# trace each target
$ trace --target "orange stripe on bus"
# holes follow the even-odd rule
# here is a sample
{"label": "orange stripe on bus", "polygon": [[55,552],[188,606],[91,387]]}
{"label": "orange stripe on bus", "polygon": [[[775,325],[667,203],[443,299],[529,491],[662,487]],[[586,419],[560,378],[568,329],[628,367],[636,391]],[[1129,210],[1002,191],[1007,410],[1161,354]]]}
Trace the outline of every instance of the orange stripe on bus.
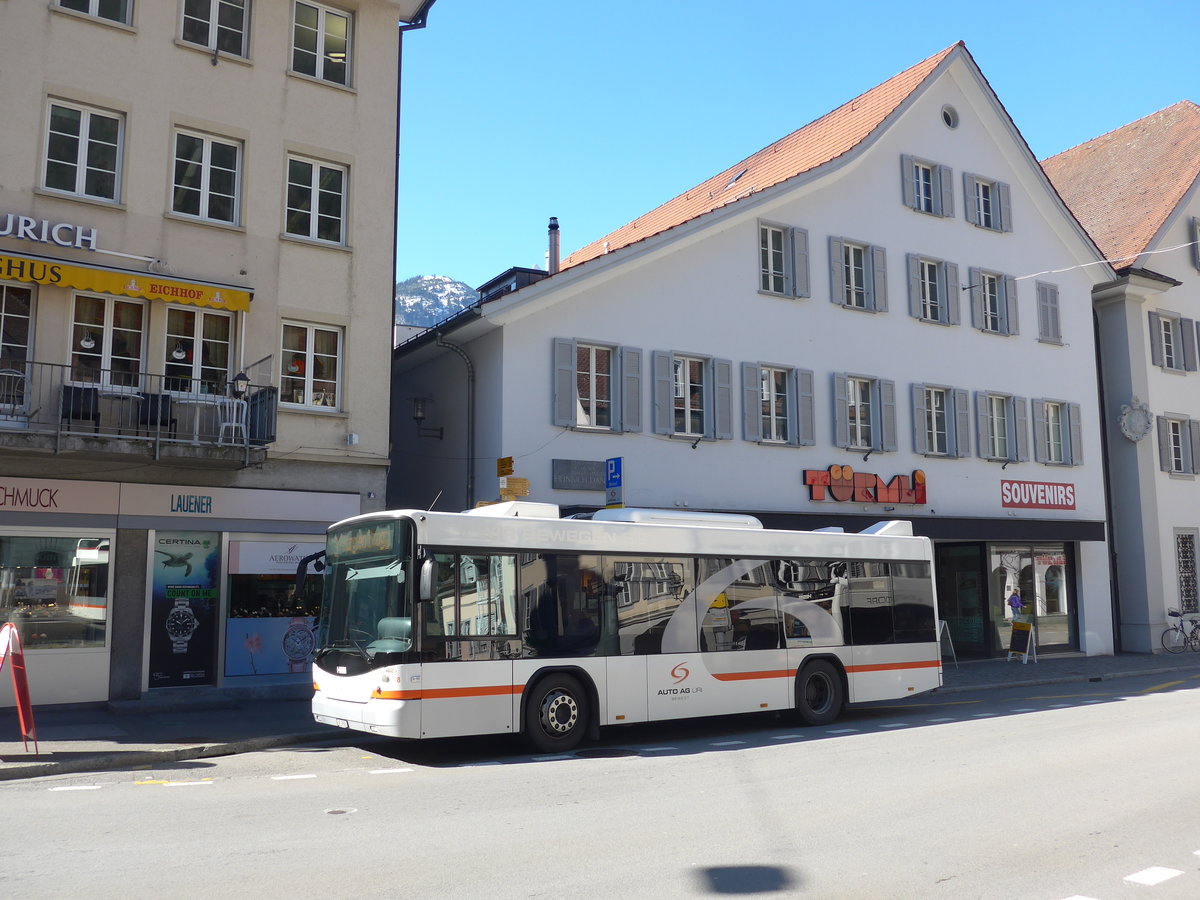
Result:
{"label": "orange stripe on bus", "polygon": [[855,666],[846,666],[847,673],[855,673],[936,667],[941,665],[940,660],[922,660],[924,661],[859,665]]}
{"label": "orange stripe on bus", "polygon": [[387,691],[376,688],[372,693],[372,699],[400,700],[445,699],[517,694],[523,693],[524,685],[496,685],[490,686],[454,688]]}
{"label": "orange stripe on bus", "polygon": [[722,681],[730,681],[784,677],[792,677],[793,673],[791,670],[771,670],[769,671],[758,671],[726,673],[709,673],[716,679]]}

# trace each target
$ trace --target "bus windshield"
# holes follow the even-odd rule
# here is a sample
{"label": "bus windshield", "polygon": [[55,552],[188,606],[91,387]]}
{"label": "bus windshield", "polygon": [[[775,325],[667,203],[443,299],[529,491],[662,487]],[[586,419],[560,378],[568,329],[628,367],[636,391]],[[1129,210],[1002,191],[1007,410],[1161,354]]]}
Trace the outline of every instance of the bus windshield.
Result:
{"label": "bus windshield", "polygon": [[412,586],[409,529],[404,522],[389,521],[353,525],[331,531],[328,536],[323,601],[318,636],[318,658],[332,652],[339,652],[360,660],[369,667],[386,664],[394,660],[393,654],[405,653],[412,648]]}

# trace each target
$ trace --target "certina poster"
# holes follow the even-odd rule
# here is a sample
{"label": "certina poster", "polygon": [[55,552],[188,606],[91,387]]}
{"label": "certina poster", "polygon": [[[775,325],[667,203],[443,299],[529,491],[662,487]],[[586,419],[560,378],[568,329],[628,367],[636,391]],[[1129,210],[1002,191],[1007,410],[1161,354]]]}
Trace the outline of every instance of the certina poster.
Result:
{"label": "certina poster", "polygon": [[215,684],[218,594],[220,571],[220,540],[217,532],[160,532],[155,533],[153,546],[151,615],[149,649],[149,687]]}

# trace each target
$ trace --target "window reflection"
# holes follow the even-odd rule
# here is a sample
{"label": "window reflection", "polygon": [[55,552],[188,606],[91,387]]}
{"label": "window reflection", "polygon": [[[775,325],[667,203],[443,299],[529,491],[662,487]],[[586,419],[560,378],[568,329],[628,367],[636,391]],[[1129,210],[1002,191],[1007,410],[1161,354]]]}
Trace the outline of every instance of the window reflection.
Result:
{"label": "window reflection", "polygon": [[18,629],[25,649],[54,649],[105,646],[109,588],[109,538],[36,537],[0,537],[0,622],[12,622]]}

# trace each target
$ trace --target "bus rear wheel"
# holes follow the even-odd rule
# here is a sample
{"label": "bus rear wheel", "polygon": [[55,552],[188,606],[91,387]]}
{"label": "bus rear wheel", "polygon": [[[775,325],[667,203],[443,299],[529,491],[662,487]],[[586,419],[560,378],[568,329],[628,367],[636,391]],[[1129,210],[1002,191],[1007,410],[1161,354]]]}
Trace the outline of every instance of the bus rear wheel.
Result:
{"label": "bus rear wheel", "polygon": [[802,668],[797,677],[796,686],[796,713],[806,725],[815,726],[829,724],[839,716],[844,705],[845,695],[842,679],[833,664],[825,660],[814,660]]}
{"label": "bus rear wheel", "polygon": [[589,708],[587,695],[577,678],[564,674],[553,674],[537,682],[528,699],[525,715],[525,736],[534,749],[541,752],[565,752],[573,749],[581,742],[588,724]]}

